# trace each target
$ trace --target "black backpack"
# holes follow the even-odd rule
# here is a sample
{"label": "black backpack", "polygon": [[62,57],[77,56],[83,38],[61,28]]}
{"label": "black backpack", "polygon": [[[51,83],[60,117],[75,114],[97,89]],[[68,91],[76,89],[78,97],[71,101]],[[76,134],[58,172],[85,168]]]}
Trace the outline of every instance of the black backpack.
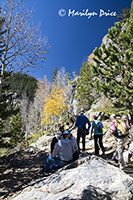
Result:
{"label": "black backpack", "polygon": [[102,124],[103,123],[99,122],[97,124],[97,131],[100,133],[104,132],[102,130],[103,126],[102,128]]}

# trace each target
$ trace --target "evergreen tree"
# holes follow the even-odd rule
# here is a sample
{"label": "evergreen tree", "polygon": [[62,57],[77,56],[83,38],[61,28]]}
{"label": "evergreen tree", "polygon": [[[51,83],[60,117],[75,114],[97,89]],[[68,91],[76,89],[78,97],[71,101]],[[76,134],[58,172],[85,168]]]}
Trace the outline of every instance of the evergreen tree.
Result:
{"label": "evergreen tree", "polygon": [[10,122],[10,127],[11,125],[10,132],[11,135],[10,144],[12,147],[17,145],[19,143],[24,139],[23,124],[21,120],[21,112],[19,106],[17,105],[13,115],[12,116]]}
{"label": "evergreen tree", "polygon": [[0,147],[2,147],[6,145],[5,139],[3,138],[7,137],[6,126],[6,121],[12,112],[12,94],[9,88],[9,83],[6,81],[10,74],[2,70],[2,57],[5,49],[4,36],[5,32],[6,34],[6,30],[4,28],[5,19],[2,14],[0,8],[0,59],[1,63],[0,68]]}
{"label": "evergreen tree", "polygon": [[25,96],[31,100],[33,100],[33,98],[34,98],[37,87],[37,80],[33,77],[30,76],[26,74],[16,74],[14,73],[8,80],[7,82],[9,83],[11,91],[14,93],[18,93],[16,94],[20,97],[25,94]]}
{"label": "evergreen tree", "polygon": [[130,9],[128,8],[126,8],[121,10],[123,11],[116,17],[119,19],[120,19],[120,21],[125,23],[126,21],[130,16]]}
{"label": "evergreen tree", "polygon": [[94,53],[95,57],[93,58],[95,62],[96,63],[92,65],[92,70],[95,76],[94,86],[98,89],[96,90],[102,91],[107,97],[111,99],[116,107],[120,107],[118,108],[123,111],[127,111],[127,110],[131,113],[133,112],[132,108],[133,102],[133,51],[133,3],[132,1],[130,18],[126,20],[126,24],[118,22],[114,24],[116,25],[110,29],[109,30],[107,36],[109,39],[109,43],[106,47],[104,43],[103,43],[99,49],[97,47],[94,51]]}
{"label": "evergreen tree", "polygon": [[91,105],[94,100],[94,98],[95,94],[94,96],[95,91],[93,87],[92,86],[92,81],[93,77],[90,65],[88,65],[88,62],[84,62],[83,61],[82,66],[80,70],[80,75],[77,81],[76,96],[77,101],[78,99],[79,106],[84,107],[84,109],[89,109]]}

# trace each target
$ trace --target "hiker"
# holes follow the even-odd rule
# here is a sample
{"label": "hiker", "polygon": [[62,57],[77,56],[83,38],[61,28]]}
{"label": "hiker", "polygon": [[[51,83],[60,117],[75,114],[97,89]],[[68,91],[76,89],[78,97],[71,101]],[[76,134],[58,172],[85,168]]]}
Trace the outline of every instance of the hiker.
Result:
{"label": "hiker", "polygon": [[67,130],[71,129],[70,128],[69,122],[66,122],[66,124],[65,129]]}
{"label": "hiker", "polygon": [[98,119],[98,116],[94,115],[93,117],[94,121],[92,123],[91,133],[90,138],[92,138],[92,134],[94,131],[94,143],[95,155],[99,155],[99,147],[101,148],[102,152],[103,155],[105,151],[103,144],[103,140],[102,142],[103,138],[103,126],[102,121],[101,123]]}
{"label": "hiker", "polygon": [[56,169],[64,166],[69,163],[73,160],[73,148],[71,143],[69,139],[68,141],[68,134],[69,133],[65,132],[63,133],[63,137],[60,139],[58,141],[55,145],[53,151],[51,155],[49,155],[44,166],[44,172],[48,173]]}
{"label": "hiker", "polygon": [[55,134],[55,135],[52,140],[50,150],[51,148],[51,155],[53,151],[55,145],[62,136],[64,131],[64,125],[60,125],[59,127],[59,131],[61,132]]}
{"label": "hiker", "polygon": [[116,144],[116,149],[112,157],[112,160],[118,160],[119,162],[119,167],[120,169],[124,169],[125,168],[125,164],[124,160],[123,155],[124,146],[128,139],[128,135],[130,127],[127,121],[127,117],[125,116],[126,115],[122,116],[121,121],[118,121],[115,114],[112,114],[110,117],[111,123],[110,127],[111,133],[115,136]]}
{"label": "hiker", "polygon": [[87,134],[89,134],[89,130],[91,125],[89,119],[82,113],[84,113],[84,109],[83,111],[82,109],[79,116],[77,116],[75,124],[75,127],[78,127],[77,134],[77,142],[79,152],[80,150],[80,143],[79,145],[80,141],[81,136],[82,138],[82,151],[85,151],[85,139]]}
{"label": "hiker", "polygon": [[71,141],[73,149],[73,159],[74,161],[78,159],[79,157],[79,152],[77,143],[76,139],[71,133],[69,130],[65,130],[68,131],[68,139]]}

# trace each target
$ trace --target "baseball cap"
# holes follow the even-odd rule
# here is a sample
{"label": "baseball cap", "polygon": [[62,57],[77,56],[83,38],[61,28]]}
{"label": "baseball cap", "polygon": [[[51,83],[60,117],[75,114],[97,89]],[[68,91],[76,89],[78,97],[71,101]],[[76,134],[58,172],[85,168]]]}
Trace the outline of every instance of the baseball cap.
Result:
{"label": "baseball cap", "polygon": [[109,117],[111,118],[109,119],[116,118],[116,115],[114,114],[113,114]]}
{"label": "baseball cap", "polygon": [[63,132],[63,135],[67,135],[71,133],[69,132],[71,131],[67,130]]}

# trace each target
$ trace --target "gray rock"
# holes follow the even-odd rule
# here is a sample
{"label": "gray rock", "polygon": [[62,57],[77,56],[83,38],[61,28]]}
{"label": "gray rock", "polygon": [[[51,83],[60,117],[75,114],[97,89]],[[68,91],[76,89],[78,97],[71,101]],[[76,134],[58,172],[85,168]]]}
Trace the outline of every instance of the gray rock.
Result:
{"label": "gray rock", "polygon": [[85,155],[77,161],[72,163],[70,168],[69,165],[59,170],[55,173],[47,177],[41,179],[37,182],[31,186],[26,188],[17,196],[12,199],[17,200],[23,199],[24,200],[31,200],[35,199],[40,200],[80,200],[82,199],[87,200],[103,199],[112,200],[131,200],[133,196],[133,178],[130,177],[121,170],[107,163],[106,161],[99,157],[93,156],[87,156]]}
{"label": "gray rock", "polygon": [[30,150],[28,151],[32,150],[31,151],[36,149],[43,150],[50,150],[50,145],[51,141],[54,136],[54,134],[52,135],[43,135],[40,137],[39,138],[36,142],[31,144],[30,146]]}

